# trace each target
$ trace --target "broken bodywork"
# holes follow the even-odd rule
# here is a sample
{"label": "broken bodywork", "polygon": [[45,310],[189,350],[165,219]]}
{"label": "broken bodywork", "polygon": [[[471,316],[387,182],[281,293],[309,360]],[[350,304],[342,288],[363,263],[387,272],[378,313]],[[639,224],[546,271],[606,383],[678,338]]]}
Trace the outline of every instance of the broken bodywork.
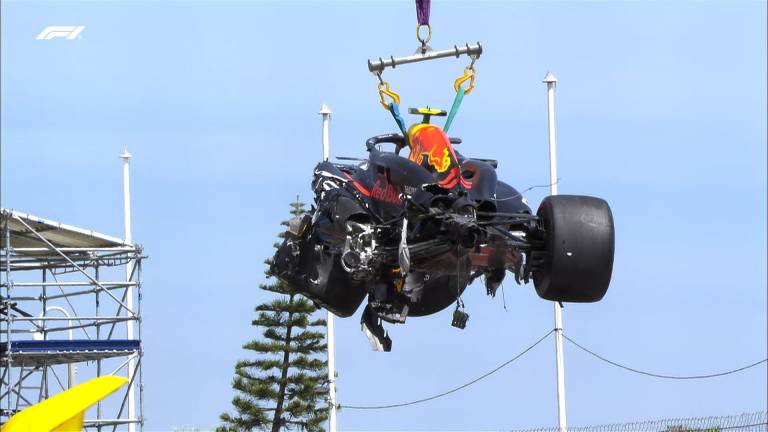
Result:
{"label": "broken bodywork", "polygon": [[[606,202],[597,198],[574,196],[548,196],[534,215],[519,191],[496,178],[496,161],[464,157],[453,148],[462,141],[449,136],[427,120],[410,128],[407,138],[398,134],[378,135],[365,142],[370,157],[358,164],[342,164],[325,161],[316,166],[312,183],[316,203],[309,213],[293,219],[273,262],[272,272],[301,293],[342,318],[353,315],[365,298],[369,299],[360,321],[375,348],[388,351],[392,345],[380,322],[404,323],[407,317],[430,315],[456,303],[453,324],[462,329],[468,319],[459,297],[470,283],[482,275],[488,294],[493,297],[509,271],[518,283],[533,281],[540,296],[555,301],[597,301],[605,294],[610,280],[613,257],[613,220]],[[395,152],[382,151],[382,144],[395,144]],[[408,148],[409,156],[401,156],[399,151]]]}

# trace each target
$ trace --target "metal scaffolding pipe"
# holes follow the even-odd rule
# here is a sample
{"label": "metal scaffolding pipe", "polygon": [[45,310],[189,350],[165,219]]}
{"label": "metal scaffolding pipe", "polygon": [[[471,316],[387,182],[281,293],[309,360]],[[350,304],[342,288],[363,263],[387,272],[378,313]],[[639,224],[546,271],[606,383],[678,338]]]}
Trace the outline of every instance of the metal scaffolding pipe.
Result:
{"label": "metal scaffolding pipe", "polygon": [[[104,248],[92,247],[60,247],[59,250],[65,252],[127,252],[134,251],[136,248],[129,246],[124,246],[122,247],[108,247]],[[12,249],[12,252],[43,252],[50,251],[50,248],[38,247],[17,247]]]}
{"label": "metal scaffolding pipe", "polygon": [[[16,219],[45,243],[53,250],[57,252],[69,262],[75,269],[81,273],[87,278],[100,287],[103,288],[99,282],[92,277],[73,261],[67,256],[61,252],[52,244],[46,239],[28,225],[24,220],[17,216],[14,216]],[[112,293],[106,290],[103,290],[108,294],[116,301],[132,313],[132,309],[126,307],[122,302],[112,295]]]}
{"label": "metal scaffolding pipe", "polygon": [[18,282],[14,283],[14,287],[47,287],[51,286],[68,287],[97,286],[101,286],[105,287],[108,286],[117,288],[122,287],[138,285],[134,282],[104,282],[98,281],[100,282]]}
{"label": "metal scaffolding pipe", "polygon": [[121,321],[134,320],[138,320],[139,318],[135,316],[123,316],[119,317],[111,316],[78,316],[70,318],[63,317],[45,316],[32,316],[28,317],[16,317],[14,321],[53,321],[76,320],[89,320],[94,321],[117,320]]}
{"label": "metal scaffolding pipe", "polygon": [[[67,237],[54,241],[47,231],[36,226],[44,219],[4,210],[0,219],[1,240],[0,249],[0,329],[5,343],[34,339],[66,339],[64,332],[83,332],[92,340],[91,329],[95,328],[96,340],[112,340],[112,332],[102,331],[102,326],[116,330],[125,328],[122,323],[137,321],[138,333],[135,338],[141,339],[141,260],[146,257],[142,255],[140,246],[125,245],[122,239],[104,237],[111,243],[118,243],[119,247],[71,247],[78,245],[77,241]],[[4,353],[0,370],[0,423],[6,421],[18,411],[49,397],[48,385],[61,386],[62,390],[76,384],[75,368],[80,366],[77,356],[71,357],[60,351],[27,352],[12,348]],[[131,424],[138,431],[143,427],[142,366],[142,348],[138,347],[127,351],[114,352],[114,358],[133,363],[128,373],[132,378],[129,384],[121,390],[124,407],[117,412],[118,406],[106,405],[109,409],[108,418],[103,418],[104,413],[100,402],[93,412],[95,419],[86,419],[84,424],[91,425],[95,431],[120,425],[120,430],[126,430]],[[100,267],[110,267],[125,266],[126,280],[101,281]],[[96,302],[95,314],[91,308],[83,315],[78,315],[79,304],[69,299],[76,296],[88,296]],[[91,235],[92,231],[45,221],[45,223],[65,231],[61,234]],[[41,247],[13,248],[17,243],[29,244],[21,240],[26,235],[40,241]],[[50,316],[49,312],[57,303],[66,308],[70,317]],[[66,364],[69,370],[68,379],[58,373],[53,364]],[[96,376],[103,375],[101,359],[96,359]],[[115,309],[111,304],[100,304],[105,297],[110,297],[118,305]],[[25,277],[32,272],[43,275],[36,282]],[[29,314],[32,310],[45,311],[40,317]],[[133,414],[128,413],[131,399],[135,405]],[[129,389],[139,394],[129,399]],[[132,289],[130,306],[126,295]],[[24,280],[15,284],[11,277]],[[68,277],[67,281],[59,281],[57,277]],[[121,331],[117,338],[125,338]]]}
{"label": "metal scaffolding pipe", "polygon": [[[58,306],[49,306],[44,308],[42,315],[39,319],[42,320],[50,317],[44,316],[50,311],[57,311],[65,315],[65,316],[68,321],[68,326],[60,330],[68,330],[68,339],[73,341],[73,329],[77,327],[72,327],[72,318],[67,310]],[[67,366],[68,370],[67,385],[67,389],[71,389],[76,383],[76,364],[70,362]],[[46,339],[47,333],[57,331],[54,329],[44,328],[33,333],[33,339],[37,339],[42,340]]]}
{"label": "metal scaffolding pipe", "polygon": [[[101,289],[96,288],[87,290],[76,291],[60,294],[53,295],[49,295],[44,297],[39,297],[51,300],[62,298],[66,298],[83,295],[95,293],[102,291]],[[115,286],[111,287],[106,287],[105,290],[117,290],[123,288],[122,286]]]}

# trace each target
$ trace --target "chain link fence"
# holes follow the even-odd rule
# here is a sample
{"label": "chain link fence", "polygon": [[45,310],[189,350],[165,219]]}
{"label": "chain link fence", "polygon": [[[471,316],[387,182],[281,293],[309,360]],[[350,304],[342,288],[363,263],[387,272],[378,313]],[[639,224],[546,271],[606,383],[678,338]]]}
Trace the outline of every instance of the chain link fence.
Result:
{"label": "chain link fence", "polygon": [[[719,432],[723,431],[756,432],[768,432],[768,412],[745,413],[739,415],[690,418],[678,418],[638,422],[578,427],[568,427],[566,432]],[[561,432],[558,427],[518,430],[511,432]]]}

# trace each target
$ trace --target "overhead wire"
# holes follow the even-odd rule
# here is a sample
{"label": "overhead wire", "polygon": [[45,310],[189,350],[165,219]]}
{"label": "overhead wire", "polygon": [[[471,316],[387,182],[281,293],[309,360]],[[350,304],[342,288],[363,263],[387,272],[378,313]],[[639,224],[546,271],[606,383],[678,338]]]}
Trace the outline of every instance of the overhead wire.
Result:
{"label": "overhead wire", "polygon": [[730,370],[716,373],[701,375],[669,375],[661,374],[645,371],[630,367],[608,359],[581,345],[563,333],[564,338],[577,347],[582,350],[600,360],[607,363],[625,370],[635,373],[662,379],[685,380],[702,379],[718,377],[732,374],[743,371],[764,363],[768,362],[768,358],[761,360],[745,366]]}
{"label": "overhead wire", "polygon": [[[468,382],[454,388],[428,397],[406,402],[383,405],[340,405],[341,408],[363,410],[373,410],[388,409],[414,405],[434,400],[456,392],[468,387],[492,375],[520,358],[529,352],[543,341],[556,330],[552,329],[532,344],[515,356],[486,373]],[[764,363],[768,362],[768,358],[731,370],[716,373],[701,375],[668,375],[655,373],[641,370],[624,365],[606,358],[583,346],[564,334],[563,337],[575,346],[602,361],[625,370],[635,373],[662,379],[684,380],[705,379],[719,377],[737,373],[754,367]]]}
{"label": "overhead wire", "polygon": [[501,198],[489,198],[490,200],[495,201],[504,201],[517,198],[522,197],[525,193],[534,189],[554,186],[554,185],[558,184],[561,179],[559,178],[554,182],[549,184],[535,185],[528,188],[522,191],[507,197]]}
{"label": "overhead wire", "polygon": [[470,386],[497,372],[511,363],[520,358],[542,342],[550,335],[554,332],[554,328],[540,338],[534,343],[512,358],[506,361],[497,367],[490,371],[464,384],[444,392],[424,398],[412,401],[400,403],[385,405],[357,406],[351,405],[341,405],[341,408],[349,409],[368,410],[388,409],[418,404],[437,399],[458,391]]}

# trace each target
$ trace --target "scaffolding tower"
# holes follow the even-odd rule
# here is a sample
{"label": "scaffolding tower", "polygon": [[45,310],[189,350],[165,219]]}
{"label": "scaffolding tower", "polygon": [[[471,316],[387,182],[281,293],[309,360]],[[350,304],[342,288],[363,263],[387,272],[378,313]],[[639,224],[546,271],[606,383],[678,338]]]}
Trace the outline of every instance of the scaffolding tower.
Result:
{"label": "scaffolding tower", "polygon": [[106,375],[122,375],[128,377],[128,384],[87,411],[84,425],[87,430],[144,430],[141,325],[141,289],[142,247],[117,238],[11,210],[1,209],[0,222],[0,382],[0,424],[4,424],[15,413],[88,379]]}

